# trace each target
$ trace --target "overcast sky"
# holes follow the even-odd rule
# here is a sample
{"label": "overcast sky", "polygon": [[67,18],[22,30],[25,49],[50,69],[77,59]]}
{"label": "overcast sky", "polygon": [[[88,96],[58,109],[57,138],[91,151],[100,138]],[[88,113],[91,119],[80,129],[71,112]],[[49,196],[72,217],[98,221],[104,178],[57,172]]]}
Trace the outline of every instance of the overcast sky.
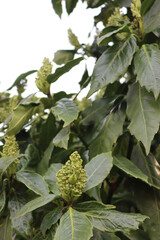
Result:
{"label": "overcast sky", "polygon": [[[74,48],[68,43],[67,32],[68,28],[72,29],[74,33],[78,36],[80,43],[88,43],[88,33],[93,30],[93,16],[99,13],[99,10],[86,9],[86,5],[79,2],[75,10],[68,18],[65,9],[61,20],[59,18],[54,12],[52,7],[51,0],[4,0],[0,2],[0,58],[1,73],[0,76],[0,91],[2,92],[12,85],[15,80],[20,74],[31,70],[40,68],[44,57],[48,57],[52,61],[55,52],[60,49],[70,49]],[[84,68],[84,63],[80,63],[78,67],[75,67],[70,74],[66,74],[52,86],[52,92],[56,92],[62,90],[69,92],[77,92],[79,88],[77,84],[81,78]],[[29,80],[28,94],[37,90],[34,82],[36,75],[36,73],[27,79]],[[90,67],[91,69],[93,66],[93,59],[89,59]],[[54,63],[53,73],[56,67],[59,67]]]}

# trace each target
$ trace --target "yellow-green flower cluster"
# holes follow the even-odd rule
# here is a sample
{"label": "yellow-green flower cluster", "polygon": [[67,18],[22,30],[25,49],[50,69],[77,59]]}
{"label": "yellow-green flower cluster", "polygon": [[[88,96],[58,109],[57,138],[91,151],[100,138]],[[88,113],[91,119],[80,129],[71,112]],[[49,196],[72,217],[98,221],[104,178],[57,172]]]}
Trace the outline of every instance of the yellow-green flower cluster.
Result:
{"label": "yellow-green flower cluster", "polygon": [[[19,147],[17,141],[16,143],[16,139],[15,136],[9,136],[5,138],[5,145],[3,146],[3,150],[1,154],[3,158],[4,157],[17,156],[19,153]],[[8,176],[9,176],[13,175],[16,171],[17,166],[19,163],[19,159],[15,159],[15,161],[11,164],[7,170],[7,172]]]}
{"label": "yellow-green flower cluster", "polygon": [[56,175],[57,179],[57,184],[60,188],[59,190],[61,191],[63,199],[67,202],[70,203],[78,199],[78,197],[82,194],[82,190],[85,188],[85,184],[87,180],[86,172],[87,171],[83,169],[82,164],[82,160],[80,156],[76,150],[75,152],[74,152],[70,155],[69,159],[63,167],[58,171]]}
{"label": "yellow-green flower cluster", "polygon": [[141,0],[133,0],[131,4],[131,11],[134,17],[139,18],[141,18]]}
{"label": "yellow-green flower cluster", "polygon": [[129,18],[123,14],[120,13],[120,8],[118,7],[116,7],[114,12],[108,19],[107,27],[108,26],[120,26],[121,25],[118,20],[130,21],[129,20]]}
{"label": "yellow-green flower cluster", "polygon": [[48,75],[51,74],[52,70],[52,65],[49,60],[48,58],[44,58],[42,67],[40,69],[37,73],[38,78],[36,78],[36,85],[40,91],[47,95],[50,94],[50,85],[46,80]]}

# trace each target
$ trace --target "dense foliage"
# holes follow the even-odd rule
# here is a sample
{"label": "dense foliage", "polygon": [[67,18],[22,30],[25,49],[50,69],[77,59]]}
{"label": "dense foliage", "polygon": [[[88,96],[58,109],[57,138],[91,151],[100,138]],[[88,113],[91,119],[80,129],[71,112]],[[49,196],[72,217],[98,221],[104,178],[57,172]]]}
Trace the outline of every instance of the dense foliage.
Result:
{"label": "dense foliage", "polygon": [[[45,57],[40,71],[34,70],[21,74],[7,91],[0,93],[0,121],[1,125],[0,168],[0,240],[42,239],[47,240],[150,240],[160,240],[160,133],[159,129],[160,121],[160,37],[160,0],[81,0],[87,3],[88,8],[100,8],[100,14],[94,18],[95,29],[98,22],[102,22],[105,28],[96,36],[92,45],[81,44],[70,28],[68,32],[69,40],[73,47],[71,50],[58,50],[54,56],[54,62],[60,66],[52,74],[52,63]],[[87,96],[80,101],[78,97],[79,93],[69,94],[62,92],[55,93],[50,91],[50,86],[64,74],[83,61],[90,57],[96,58],[96,64],[90,77],[86,66],[80,82],[80,91],[90,85],[90,89]],[[25,98],[23,96],[27,82],[27,76],[37,72],[36,83],[37,87],[44,95],[40,99],[34,93]],[[62,1],[51,0],[54,10],[61,18],[62,12]],[[74,9],[78,0],[65,0],[66,8],[69,15]],[[13,87],[17,88],[17,96],[11,97],[9,92]],[[126,12],[122,12],[121,7],[125,7]]]}

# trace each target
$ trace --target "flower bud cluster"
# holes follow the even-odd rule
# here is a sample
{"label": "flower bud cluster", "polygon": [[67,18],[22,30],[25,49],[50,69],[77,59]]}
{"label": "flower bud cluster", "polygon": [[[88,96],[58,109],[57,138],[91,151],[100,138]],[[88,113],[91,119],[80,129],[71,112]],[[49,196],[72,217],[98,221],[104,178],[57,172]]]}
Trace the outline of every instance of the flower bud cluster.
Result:
{"label": "flower bud cluster", "polygon": [[[5,145],[3,146],[3,150],[1,154],[3,158],[4,157],[17,156],[19,153],[19,147],[17,141],[16,143],[16,139],[15,136],[9,136],[5,138]],[[14,174],[16,171],[17,166],[19,163],[19,159],[15,159],[15,161],[11,164],[7,170],[7,174],[10,176]]]}
{"label": "flower bud cluster", "polygon": [[78,198],[82,193],[82,191],[85,187],[85,183],[87,182],[86,169],[85,171],[82,167],[82,160],[80,156],[76,150],[75,152],[74,152],[70,155],[69,159],[63,167],[58,171],[56,175],[57,179],[57,184],[60,188],[59,190],[61,191],[63,199],[67,202],[69,203],[74,201],[78,199]]}
{"label": "flower bud cluster", "polygon": [[48,58],[44,58],[43,63],[43,65],[37,73],[38,78],[36,78],[36,85],[40,91],[47,95],[50,93],[50,85],[46,80],[49,74],[51,74],[52,70],[52,64],[50,63]]}

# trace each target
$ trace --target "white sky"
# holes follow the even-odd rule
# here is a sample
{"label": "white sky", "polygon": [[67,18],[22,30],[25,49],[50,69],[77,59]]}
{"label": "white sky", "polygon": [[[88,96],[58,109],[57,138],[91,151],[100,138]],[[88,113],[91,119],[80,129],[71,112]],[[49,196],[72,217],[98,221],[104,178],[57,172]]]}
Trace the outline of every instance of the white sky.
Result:
{"label": "white sky", "polygon": [[[93,30],[93,17],[99,13],[98,9],[86,9],[86,4],[79,3],[69,18],[64,9],[64,12],[61,19],[56,15],[52,7],[51,0],[0,0],[0,64],[1,68],[0,73],[0,93],[10,87],[15,80],[20,74],[31,70],[38,69],[41,67],[44,57],[48,57],[51,60],[53,60],[54,54],[58,49],[74,49],[69,43],[67,33],[68,28],[71,28],[74,33],[78,36],[80,43],[88,43],[88,33]],[[78,84],[84,71],[85,61],[72,69],[70,73],[65,74],[60,80],[52,84],[51,93],[64,90],[69,93],[74,92],[78,92],[79,88]],[[34,74],[29,77],[27,92],[29,94],[37,91],[34,81],[37,74]],[[94,61],[92,57],[88,61],[90,68],[91,73]],[[53,64],[53,72],[58,65]]]}

